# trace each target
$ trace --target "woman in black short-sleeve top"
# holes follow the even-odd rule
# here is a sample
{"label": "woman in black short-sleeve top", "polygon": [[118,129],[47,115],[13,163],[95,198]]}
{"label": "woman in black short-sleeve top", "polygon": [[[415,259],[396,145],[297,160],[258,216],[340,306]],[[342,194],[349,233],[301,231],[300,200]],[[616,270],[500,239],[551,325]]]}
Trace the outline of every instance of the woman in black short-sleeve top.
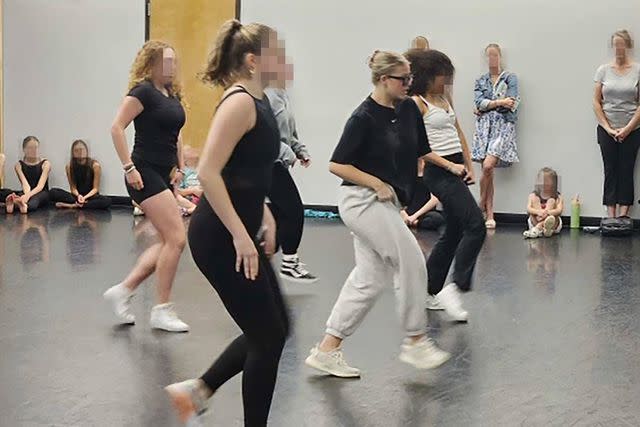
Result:
{"label": "woman in black short-sleeve top", "polygon": [[[160,241],[146,250],[140,257],[135,267],[123,281],[109,289],[103,296],[112,303],[114,311],[119,321],[126,324],[135,324],[134,315],[130,312],[129,301],[138,285],[155,271],[157,272],[157,304],[152,309],[150,322],[152,328],[175,332],[186,332],[190,327],[175,315],[170,298],[171,290],[178,263],[186,241],[185,230],[173,192],[173,186],[183,178],[180,133],[185,121],[180,84],[174,79],[176,66],[175,50],[165,42],[149,41],[140,50],[132,67],[129,92],[123,101],[114,120],[111,131],[115,148],[123,166],[127,190],[132,199],[139,204],[161,236]],[[125,133],[126,129],[133,120],[135,128],[134,150],[129,154]]]}

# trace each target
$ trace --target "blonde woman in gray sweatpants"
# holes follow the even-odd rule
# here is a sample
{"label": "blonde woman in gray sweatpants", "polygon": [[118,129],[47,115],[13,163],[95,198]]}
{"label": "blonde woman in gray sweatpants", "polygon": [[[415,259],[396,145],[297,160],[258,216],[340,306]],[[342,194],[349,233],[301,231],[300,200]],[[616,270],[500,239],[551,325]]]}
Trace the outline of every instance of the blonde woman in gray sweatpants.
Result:
{"label": "blonde woman in gray sweatpants", "polygon": [[450,358],[449,353],[441,350],[426,335],[427,322],[424,301],[426,295],[427,273],[423,254],[414,236],[403,221],[400,212],[411,198],[417,172],[417,159],[424,156],[437,163],[440,157],[430,152],[425,130],[417,105],[405,96],[412,79],[408,61],[398,53],[375,51],[370,60],[374,91],[354,112],[347,123],[340,141],[331,159],[330,171],[344,180],[339,193],[339,209],[342,219],[353,235],[356,265],[346,281],[329,317],[323,340],[312,349],[305,363],[318,370],[339,377],[360,377],[360,371],[348,365],[342,353],[342,342],[356,330],[383,290],[393,284],[397,302],[397,309],[406,337],[401,347],[400,360],[420,369],[436,368]]}

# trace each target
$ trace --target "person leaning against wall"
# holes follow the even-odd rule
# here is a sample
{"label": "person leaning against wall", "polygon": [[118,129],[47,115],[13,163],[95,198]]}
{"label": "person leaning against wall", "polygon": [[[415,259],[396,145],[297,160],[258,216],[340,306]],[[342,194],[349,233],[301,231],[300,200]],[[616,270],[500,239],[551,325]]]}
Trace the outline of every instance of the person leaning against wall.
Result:
{"label": "person leaning against wall", "polygon": [[634,171],[636,158],[640,142],[640,108],[639,97],[640,65],[631,58],[633,40],[627,30],[621,30],[614,33],[611,38],[611,44],[615,54],[614,61],[599,66],[595,75],[595,90],[593,105],[598,122],[597,133],[597,140],[600,147],[604,166],[603,204],[607,207],[608,218],[628,217],[634,198]]}

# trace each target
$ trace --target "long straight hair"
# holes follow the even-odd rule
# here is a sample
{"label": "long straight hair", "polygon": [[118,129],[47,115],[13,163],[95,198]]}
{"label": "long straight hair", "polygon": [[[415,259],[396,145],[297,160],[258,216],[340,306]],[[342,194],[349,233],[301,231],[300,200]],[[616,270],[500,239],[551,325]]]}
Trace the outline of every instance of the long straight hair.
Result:
{"label": "long straight hair", "polygon": [[[70,162],[69,161],[70,176],[76,185],[76,171],[82,172],[84,173],[84,177],[87,181],[89,178],[91,173],[91,169],[95,161],[89,155],[89,151],[88,146],[84,140],[78,139],[72,143],[71,147]],[[73,152],[76,146],[83,145],[87,153],[87,156],[83,162],[79,161],[83,159],[78,159],[74,157]]]}

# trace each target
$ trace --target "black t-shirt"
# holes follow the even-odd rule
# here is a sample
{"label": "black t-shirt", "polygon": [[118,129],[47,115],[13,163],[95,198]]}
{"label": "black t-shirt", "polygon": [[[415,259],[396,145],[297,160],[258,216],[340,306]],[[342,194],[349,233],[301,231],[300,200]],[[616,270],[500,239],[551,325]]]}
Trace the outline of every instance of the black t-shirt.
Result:
{"label": "black t-shirt", "polygon": [[[377,177],[394,188],[401,203],[405,205],[411,200],[417,174],[417,159],[431,152],[422,118],[419,110],[412,99],[408,98],[402,101],[395,109],[380,105],[369,96],[352,114],[345,127],[341,138],[330,160],[335,163],[351,165],[364,172]],[[341,185],[354,185],[345,180]]]}
{"label": "black t-shirt", "polygon": [[185,122],[186,118],[184,110],[180,102],[177,98],[165,95],[153,86],[152,82],[146,81],[132,88],[128,95],[137,98],[145,108],[134,120],[135,131],[134,146],[132,156],[156,165],[165,166],[177,166],[177,142],[179,133]]}

